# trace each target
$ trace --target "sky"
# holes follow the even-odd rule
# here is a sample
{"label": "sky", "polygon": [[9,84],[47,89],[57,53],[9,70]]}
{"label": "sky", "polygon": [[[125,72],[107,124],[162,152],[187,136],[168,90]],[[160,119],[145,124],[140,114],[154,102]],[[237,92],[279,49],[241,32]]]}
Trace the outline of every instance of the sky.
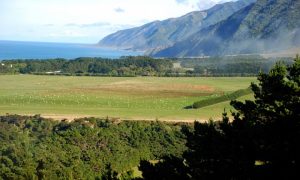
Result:
{"label": "sky", "polygon": [[101,39],[107,35],[115,32],[119,30],[135,27],[156,20],[163,20],[168,18],[181,16],[192,11],[207,9],[218,3],[232,0],[0,0],[0,40],[30,41],[51,42],[91,43],[96,43]]}

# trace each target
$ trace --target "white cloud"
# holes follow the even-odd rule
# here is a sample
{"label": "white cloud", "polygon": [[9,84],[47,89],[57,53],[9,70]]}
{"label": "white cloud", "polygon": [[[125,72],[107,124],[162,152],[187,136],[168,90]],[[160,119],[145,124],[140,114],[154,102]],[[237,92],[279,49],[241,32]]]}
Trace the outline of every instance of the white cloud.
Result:
{"label": "white cloud", "polygon": [[73,27],[86,28],[101,27],[110,26],[111,24],[107,22],[94,22],[96,23],[84,24],[79,24],[73,23],[65,24],[66,27]]}
{"label": "white cloud", "polygon": [[115,9],[115,12],[120,13],[124,13],[125,11],[125,10],[119,7]]}
{"label": "white cloud", "polygon": [[176,2],[180,4],[186,3],[190,0],[176,0]]}
{"label": "white cloud", "polygon": [[0,39],[24,40],[41,41],[59,41],[80,42],[95,43],[106,35],[122,29],[141,25],[154,20],[161,20],[173,17],[177,17],[200,8],[205,9],[221,0],[125,0],[37,0],[0,0]]}

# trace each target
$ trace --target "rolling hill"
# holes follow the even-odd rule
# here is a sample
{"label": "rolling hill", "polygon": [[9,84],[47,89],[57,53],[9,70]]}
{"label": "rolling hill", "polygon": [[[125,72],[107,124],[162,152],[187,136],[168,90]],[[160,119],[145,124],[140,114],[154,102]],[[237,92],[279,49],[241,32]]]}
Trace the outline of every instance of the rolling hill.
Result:
{"label": "rolling hill", "polygon": [[300,0],[258,0],[257,2],[246,7],[236,12],[225,20],[203,29],[195,33],[184,40],[176,43],[172,46],[151,54],[160,57],[191,57],[207,55],[212,56],[218,55],[239,54],[262,53],[268,53],[290,49],[291,48],[300,47]]}
{"label": "rolling hill", "polygon": [[99,43],[100,46],[107,47],[123,49],[138,50],[146,51],[154,53],[158,50],[172,46],[175,43],[183,40],[189,37],[204,28],[206,28],[228,18],[230,16],[241,9],[256,1],[257,0],[241,0],[234,2],[229,2],[222,4],[218,4],[208,10],[191,12],[181,17],[177,18],[173,18],[162,21],[157,21],[146,24],[140,27],[124,30],[119,31],[108,36],[102,39]]}

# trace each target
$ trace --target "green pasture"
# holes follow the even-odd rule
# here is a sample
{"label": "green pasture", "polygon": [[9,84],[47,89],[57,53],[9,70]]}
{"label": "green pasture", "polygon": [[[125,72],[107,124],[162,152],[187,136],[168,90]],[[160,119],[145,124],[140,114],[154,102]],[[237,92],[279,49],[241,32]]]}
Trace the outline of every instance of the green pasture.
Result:
{"label": "green pasture", "polygon": [[[184,107],[191,105],[196,101],[210,98],[218,96],[238,90],[247,88],[251,82],[255,82],[256,78],[240,77],[210,77],[206,78],[202,77],[190,78],[182,77],[178,78],[156,77],[87,77],[65,76],[45,76],[23,75],[0,75],[0,114],[38,114],[52,116],[52,115],[75,116],[85,116],[112,117],[124,119],[155,120],[153,119],[170,120],[192,120],[199,119],[203,120],[211,118],[219,118],[224,109],[230,110],[229,102],[221,103],[199,109],[184,109]],[[253,98],[249,95],[241,99]]]}

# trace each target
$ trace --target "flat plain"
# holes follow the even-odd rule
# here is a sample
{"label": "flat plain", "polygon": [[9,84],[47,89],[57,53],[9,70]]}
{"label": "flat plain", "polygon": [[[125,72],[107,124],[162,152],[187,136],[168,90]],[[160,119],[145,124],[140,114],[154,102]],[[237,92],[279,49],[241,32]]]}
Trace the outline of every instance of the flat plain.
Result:
{"label": "flat plain", "polygon": [[[184,107],[191,105],[196,101],[222,95],[231,92],[249,87],[250,83],[257,80],[253,77],[197,77],[193,78],[179,77],[91,77],[65,76],[46,76],[24,75],[0,75],[0,114],[18,114],[29,115],[40,114],[45,117],[50,117],[56,119],[64,118],[71,119],[78,117],[104,117],[117,118],[131,120],[164,120],[185,121],[216,119],[220,118],[224,108],[229,112],[231,108],[228,101],[199,109],[184,109]],[[252,94],[241,98],[241,100],[252,98]]]}

